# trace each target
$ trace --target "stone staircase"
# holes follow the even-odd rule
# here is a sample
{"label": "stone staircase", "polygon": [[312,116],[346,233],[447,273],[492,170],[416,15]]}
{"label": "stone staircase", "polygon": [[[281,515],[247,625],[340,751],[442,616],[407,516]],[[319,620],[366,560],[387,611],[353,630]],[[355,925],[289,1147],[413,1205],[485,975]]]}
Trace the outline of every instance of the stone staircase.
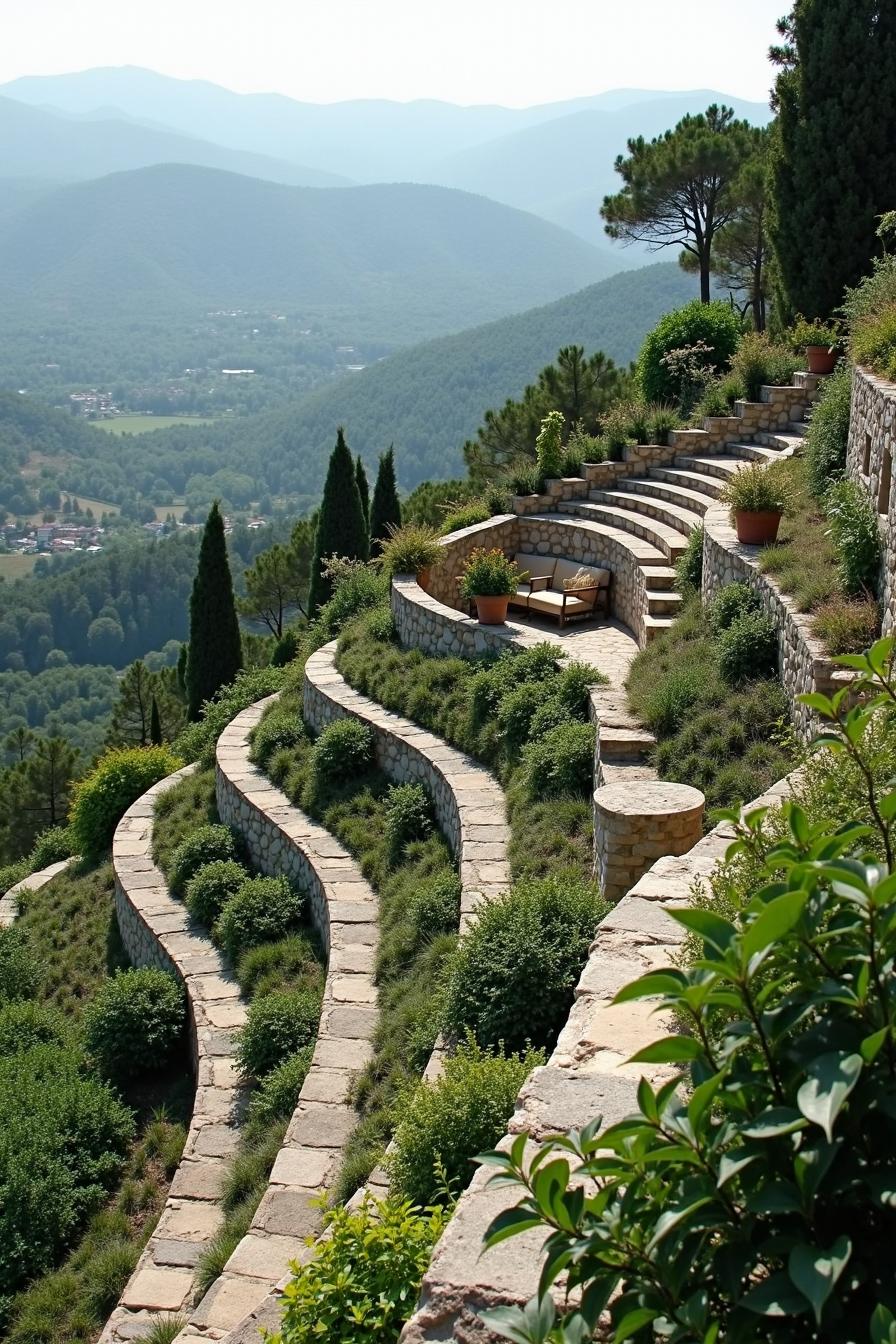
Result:
{"label": "stone staircase", "polygon": [[655,464],[644,463],[641,473],[608,479],[603,463],[584,466],[585,478],[573,497],[556,502],[557,514],[587,520],[596,545],[603,536],[626,550],[633,566],[641,571],[646,605],[642,619],[643,643],[671,625],[683,600],[678,590],[674,565],[686,548],[687,538],[722,494],[727,480],[751,461],[771,462],[798,452],[806,428],[805,417],[815,398],[820,378],[798,372],[791,387],[763,387],[760,402],[737,402],[733,416],[706,419],[703,429],[676,430],[670,437],[669,451]]}

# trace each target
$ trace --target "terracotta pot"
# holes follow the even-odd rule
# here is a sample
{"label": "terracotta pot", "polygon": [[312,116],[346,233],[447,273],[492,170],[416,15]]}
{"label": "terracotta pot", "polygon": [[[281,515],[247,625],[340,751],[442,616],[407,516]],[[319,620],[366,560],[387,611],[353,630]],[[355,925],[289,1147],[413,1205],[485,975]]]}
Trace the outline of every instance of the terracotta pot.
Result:
{"label": "terracotta pot", "polygon": [[838,351],[827,346],[815,345],[808,345],[805,351],[807,358],[809,372],[818,375],[826,375],[833,372],[838,358]]}
{"label": "terracotta pot", "polygon": [[760,545],[771,543],[776,540],[782,513],[778,511],[751,512],[740,510],[736,511],[736,530],[738,541],[745,544]]}
{"label": "terracotta pot", "polygon": [[509,595],[499,596],[475,596],[479,623],[491,625],[503,624],[506,620],[509,601]]}
{"label": "terracotta pot", "polygon": [[417,571],[416,576],[417,585],[427,591],[431,574],[431,567],[425,567]]}

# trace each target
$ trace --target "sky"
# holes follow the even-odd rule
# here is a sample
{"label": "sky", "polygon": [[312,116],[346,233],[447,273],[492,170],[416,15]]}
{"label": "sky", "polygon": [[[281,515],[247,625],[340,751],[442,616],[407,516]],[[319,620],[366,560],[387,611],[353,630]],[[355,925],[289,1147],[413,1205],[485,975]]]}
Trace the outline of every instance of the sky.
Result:
{"label": "sky", "polygon": [[461,103],[497,103],[517,107],[587,95],[618,87],[666,89],[714,88],[751,99],[765,100],[772,79],[766,53],[787,0],[583,0],[77,0],[0,0],[0,84],[23,74],[54,74],[106,65],[141,65],[175,77],[205,79],[242,92],[279,92],[304,101],[329,102],[361,97],[383,97],[402,101],[426,97]]}

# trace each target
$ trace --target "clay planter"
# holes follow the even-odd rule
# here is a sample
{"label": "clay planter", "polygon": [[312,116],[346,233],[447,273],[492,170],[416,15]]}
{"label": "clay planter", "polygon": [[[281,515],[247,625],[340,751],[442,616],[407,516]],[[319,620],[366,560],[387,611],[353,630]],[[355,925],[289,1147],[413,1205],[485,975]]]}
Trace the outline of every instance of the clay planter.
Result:
{"label": "clay planter", "polygon": [[498,596],[474,596],[476,604],[479,623],[490,625],[505,624],[509,602],[509,596],[505,595]]}
{"label": "clay planter", "polygon": [[782,515],[781,511],[769,511],[753,512],[738,510],[735,517],[737,538],[740,543],[754,545],[762,545],[773,543],[776,539]]}
{"label": "clay planter", "polygon": [[808,345],[805,350],[808,364],[808,371],[813,374],[820,375],[826,375],[833,372],[837,362],[838,352],[835,348],[818,345]]}
{"label": "clay planter", "polygon": [[417,571],[415,578],[418,586],[428,591],[428,587],[431,574],[431,567],[425,567]]}

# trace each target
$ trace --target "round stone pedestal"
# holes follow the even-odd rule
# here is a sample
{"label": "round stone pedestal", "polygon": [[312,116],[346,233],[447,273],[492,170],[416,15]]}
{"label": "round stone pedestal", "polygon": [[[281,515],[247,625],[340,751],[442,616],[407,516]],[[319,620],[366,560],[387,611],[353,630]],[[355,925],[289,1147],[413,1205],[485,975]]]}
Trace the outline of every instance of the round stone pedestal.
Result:
{"label": "round stone pedestal", "polygon": [[684,854],[701,839],[705,797],[699,790],[685,785],[651,780],[614,784],[598,789],[594,795],[594,821],[595,875],[607,900],[615,902],[662,856]]}

